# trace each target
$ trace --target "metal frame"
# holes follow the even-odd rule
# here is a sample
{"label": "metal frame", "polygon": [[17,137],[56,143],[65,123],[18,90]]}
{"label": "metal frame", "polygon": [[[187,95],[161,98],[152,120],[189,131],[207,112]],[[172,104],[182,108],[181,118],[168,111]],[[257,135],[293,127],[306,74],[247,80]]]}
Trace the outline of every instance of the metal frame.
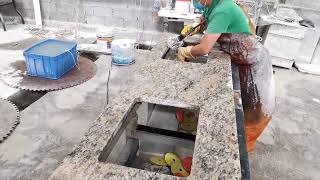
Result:
{"label": "metal frame", "polygon": [[[237,127],[237,132],[239,148],[240,161],[241,171],[241,179],[244,180],[249,180],[251,179],[250,170],[249,158],[247,150],[246,138],[244,121],[244,117],[242,104],[235,104],[236,121]],[[234,92],[240,92],[241,95],[241,89],[239,81],[239,71],[237,65],[233,63],[231,63],[232,70],[232,74],[233,86]]]}
{"label": "metal frame", "polygon": [[[26,24],[25,23],[24,19],[21,13],[17,10],[15,0],[11,0],[13,1],[4,4],[0,4],[0,7],[10,5],[12,5],[17,14],[20,16],[22,23],[22,24]],[[3,27],[4,31],[6,31],[6,28],[3,17],[0,11],[0,20]]]}

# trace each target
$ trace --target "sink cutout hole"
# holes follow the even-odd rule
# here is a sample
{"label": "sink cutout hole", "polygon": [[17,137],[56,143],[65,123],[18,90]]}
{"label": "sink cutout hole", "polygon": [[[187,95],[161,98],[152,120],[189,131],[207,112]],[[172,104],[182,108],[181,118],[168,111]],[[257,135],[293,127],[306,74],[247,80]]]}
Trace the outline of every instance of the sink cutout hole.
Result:
{"label": "sink cutout hole", "polygon": [[[130,108],[122,122],[121,126],[114,136],[107,144],[99,157],[99,161],[139,169],[165,174],[172,175],[171,169],[169,165],[157,165],[151,162],[150,157],[160,157],[163,161],[158,159],[156,162],[165,162],[164,157],[166,153],[173,153],[177,155],[180,160],[173,158],[172,159],[176,164],[180,162],[185,158],[193,156],[199,113],[199,108],[188,109],[177,107],[141,102],[143,103],[136,103]],[[177,170],[185,172],[181,162],[181,167],[176,167]]]}
{"label": "sink cutout hole", "polygon": [[153,48],[153,46],[152,45],[139,43],[140,44],[136,44],[135,48],[137,49],[144,50],[152,50]]}
{"label": "sink cutout hole", "polygon": [[[164,52],[162,56],[162,59],[167,60],[174,60],[178,61],[178,51],[176,50],[169,49],[169,50]],[[197,57],[193,60],[188,60],[187,58],[186,62],[195,63],[199,63],[204,64],[208,62],[208,56],[199,56],[201,57]]]}

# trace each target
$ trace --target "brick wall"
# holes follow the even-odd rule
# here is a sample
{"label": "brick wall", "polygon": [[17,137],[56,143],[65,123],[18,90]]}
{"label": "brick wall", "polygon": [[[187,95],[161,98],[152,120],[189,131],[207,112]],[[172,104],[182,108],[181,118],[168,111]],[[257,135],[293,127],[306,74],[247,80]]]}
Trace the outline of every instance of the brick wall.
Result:
{"label": "brick wall", "polygon": [[[41,9],[42,13],[42,18],[45,20],[54,20],[70,22],[76,22],[78,17],[78,23],[95,24],[109,26],[124,27],[133,27],[131,28],[139,27],[140,30],[144,26],[146,30],[155,30],[158,25],[152,21],[152,9],[154,0],[40,0]],[[32,0],[16,0],[16,2],[18,9],[22,13],[25,18],[34,19],[33,9],[33,5]],[[4,15],[17,15],[11,11],[11,7],[7,6],[0,9]]]}

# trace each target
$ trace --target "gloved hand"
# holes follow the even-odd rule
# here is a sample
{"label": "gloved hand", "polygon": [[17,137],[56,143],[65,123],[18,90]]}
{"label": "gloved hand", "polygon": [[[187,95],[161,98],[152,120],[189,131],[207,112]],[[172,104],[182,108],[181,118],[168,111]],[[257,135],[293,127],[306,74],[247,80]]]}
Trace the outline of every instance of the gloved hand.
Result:
{"label": "gloved hand", "polygon": [[[194,26],[196,26],[198,24],[196,24],[193,26],[189,25],[184,26],[184,27],[181,32],[181,35],[185,36],[189,35],[188,34]],[[200,26],[198,27],[192,32],[191,33],[190,35],[193,35],[200,32],[201,28]]]}
{"label": "gloved hand", "polygon": [[191,50],[193,46],[189,46],[187,47],[183,47],[179,48],[178,57],[179,60],[183,62],[187,59],[191,60],[194,59],[193,55],[191,54]]}

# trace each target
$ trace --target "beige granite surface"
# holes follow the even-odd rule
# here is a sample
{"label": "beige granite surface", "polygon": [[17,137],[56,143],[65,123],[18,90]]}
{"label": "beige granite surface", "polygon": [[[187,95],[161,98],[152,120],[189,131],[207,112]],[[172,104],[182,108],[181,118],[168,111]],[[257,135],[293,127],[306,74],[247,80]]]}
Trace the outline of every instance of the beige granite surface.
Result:
{"label": "beige granite surface", "polygon": [[165,45],[160,43],[151,51],[141,50],[137,50],[135,55],[136,59],[136,63],[130,66],[112,66],[109,88],[109,103],[104,113],[99,119],[95,120],[81,141],[63,162],[54,172],[51,177],[52,180],[85,179],[135,179],[139,180],[154,179],[184,179],[171,176],[97,161],[99,156],[110,139],[115,135],[117,130],[121,125],[123,119],[130,107],[137,101],[144,101],[152,103],[175,106],[186,107],[199,107],[200,111],[198,127],[193,158],[192,174],[185,179],[241,179],[240,161],[233,96],[231,69],[230,59],[228,55],[218,52],[214,52],[209,55],[209,62],[206,64],[192,63],[185,63],[169,60],[161,60],[161,55],[164,50]]}

